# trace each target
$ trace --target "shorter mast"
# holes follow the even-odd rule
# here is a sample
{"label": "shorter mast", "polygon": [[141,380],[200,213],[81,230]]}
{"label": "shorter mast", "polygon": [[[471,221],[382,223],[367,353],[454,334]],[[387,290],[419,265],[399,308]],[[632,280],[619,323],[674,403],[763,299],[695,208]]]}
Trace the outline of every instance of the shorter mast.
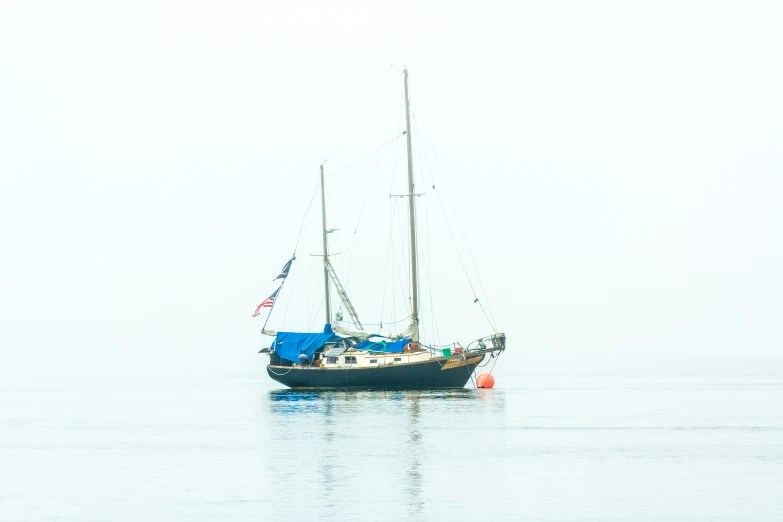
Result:
{"label": "shorter mast", "polygon": [[327,268],[328,258],[328,249],[326,217],[325,198],[324,173],[323,164],[320,165],[321,189],[322,217],[323,256],[324,262],[324,276],[325,298],[325,302],[326,324],[330,325],[332,321],[330,299],[329,273]]}

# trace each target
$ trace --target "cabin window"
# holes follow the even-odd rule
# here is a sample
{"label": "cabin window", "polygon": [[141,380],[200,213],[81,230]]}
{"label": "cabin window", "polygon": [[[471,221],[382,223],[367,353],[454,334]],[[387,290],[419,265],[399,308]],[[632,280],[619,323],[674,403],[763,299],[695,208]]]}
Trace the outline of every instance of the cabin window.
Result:
{"label": "cabin window", "polygon": [[332,364],[337,364],[338,360],[338,357],[334,356],[330,356],[332,357],[327,357],[327,363]]}
{"label": "cabin window", "polygon": [[346,356],[345,359],[345,364],[356,364],[357,362],[357,360],[355,356]]}
{"label": "cabin window", "polygon": [[377,359],[370,359],[370,361],[368,362],[373,363],[377,363]]}
{"label": "cabin window", "polygon": [[394,361],[401,361],[401,358],[400,357],[396,357],[395,359],[394,357]]}

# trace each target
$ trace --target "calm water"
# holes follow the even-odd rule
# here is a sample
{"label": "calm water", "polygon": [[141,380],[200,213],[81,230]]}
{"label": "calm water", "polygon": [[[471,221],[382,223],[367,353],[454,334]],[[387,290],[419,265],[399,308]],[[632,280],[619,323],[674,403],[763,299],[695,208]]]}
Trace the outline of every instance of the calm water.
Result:
{"label": "calm water", "polygon": [[730,376],[504,375],[498,389],[431,392],[292,392],[272,389],[272,383],[258,372],[240,377],[122,379],[5,379],[0,385],[0,521],[91,520],[521,520],[783,520],[783,379],[774,375]]}

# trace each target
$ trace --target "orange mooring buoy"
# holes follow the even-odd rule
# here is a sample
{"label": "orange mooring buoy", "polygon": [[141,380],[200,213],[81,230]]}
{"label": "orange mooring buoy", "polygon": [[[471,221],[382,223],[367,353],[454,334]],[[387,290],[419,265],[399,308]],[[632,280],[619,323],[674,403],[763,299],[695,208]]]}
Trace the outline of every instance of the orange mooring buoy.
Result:
{"label": "orange mooring buoy", "polygon": [[477,388],[493,388],[495,381],[494,377],[489,373],[483,373],[478,376],[476,383]]}

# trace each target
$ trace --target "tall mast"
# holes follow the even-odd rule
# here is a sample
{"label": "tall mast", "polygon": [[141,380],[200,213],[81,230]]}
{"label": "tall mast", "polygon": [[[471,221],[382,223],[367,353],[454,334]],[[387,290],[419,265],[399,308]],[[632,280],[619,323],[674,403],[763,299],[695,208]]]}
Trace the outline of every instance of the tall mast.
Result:
{"label": "tall mast", "polygon": [[321,187],[322,219],[323,254],[324,260],[324,276],[325,302],[326,324],[331,324],[330,288],[329,285],[329,274],[327,269],[328,255],[327,229],[326,218],[325,197],[324,174],[323,164],[320,165]]}
{"label": "tall mast", "polygon": [[414,190],[411,129],[410,118],[410,107],[408,89],[408,73],[407,68],[404,71],[405,110],[406,118],[407,156],[408,165],[409,205],[410,238],[411,248],[411,273],[412,295],[412,320],[415,326],[415,333],[412,337],[412,341],[418,341],[418,278],[417,269],[416,236]]}

